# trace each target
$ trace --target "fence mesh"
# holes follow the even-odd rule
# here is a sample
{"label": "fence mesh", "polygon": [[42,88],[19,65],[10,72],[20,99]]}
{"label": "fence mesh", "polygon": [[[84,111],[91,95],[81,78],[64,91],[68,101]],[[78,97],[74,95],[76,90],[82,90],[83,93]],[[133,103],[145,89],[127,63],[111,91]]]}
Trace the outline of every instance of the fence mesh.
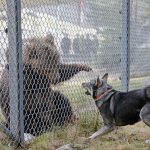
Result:
{"label": "fence mesh", "polygon": [[143,1],[133,0],[131,2],[131,21],[130,30],[131,30],[130,34],[131,36],[130,47],[131,67],[130,65],[131,73],[131,77],[143,77],[140,82],[139,84],[134,82],[134,84],[130,84],[130,88],[132,89],[136,88],[145,84],[148,84],[149,80],[149,72],[150,68],[149,61],[150,56],[149,43],[149,38],[150,28],[149,19],[148,17],[150,13],[148,9],[149,9],[150,5],[150,2],[146,0]]}
{"label": "fence mesh", "polygon": [[[86,96],[84,91],[81,86],[82,82],[87,81],[100,75],[101,76],[108,71],[109,75],[109,82],[117,89],[121,89],[121,83],[120,79],[121,69],[120,64],[121,60],[121,11],[122,1],[120,0],[73,0],[74,1],[60,0],[44,1],[38,0],[21,0],[21,6],[22,45],[23,81],[23,110],[24,118],[22,118],[24,123],[24,132],[36,136],[48,132],[52,133],[57,127],[61,129],[61,127],[67,126],[67,129],[73,131],[66,135],[68,139],[73,139],[76,135],[79,129],[77,126],[81,128],[94,120],[93,128],[95,127],[97,112],[95,105],[90,97]],[[150,52],[149,47],[150,33],[150,25],[149,14],[150,2],[147,0],[140,1],[136,0],[131,0],[130,33],[130,82],[130,89],[134,89],[142,86],[149,81],[150,65]],[[15,82],[10,77],[18,75],[10,73],[10,66],[16,66],[12,62],[14,57],[9,58],[11,54],[14,55],[9,44],[8,32],[4,29],[8,28],[8,8],[5,1],[1,1],[0,8],[0,64],[0,101],[1,105],[0,122],[6,125],[7,129],[10,130],[10,118],[11,114],[10,97],[15,97],[12,92],[10,93],[10,83]],[[6,142],[6,137],[2,137]],[[15,86],[13,90],[18,89]],[[85,131],[84,135],[88,134]]]}

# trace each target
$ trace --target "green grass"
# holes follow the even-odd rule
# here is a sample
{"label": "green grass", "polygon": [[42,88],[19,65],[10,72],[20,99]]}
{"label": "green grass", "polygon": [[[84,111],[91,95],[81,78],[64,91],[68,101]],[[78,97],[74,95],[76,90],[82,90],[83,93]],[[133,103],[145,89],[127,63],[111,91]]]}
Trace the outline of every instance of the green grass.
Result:
{"label": "green grass", "polygon": [[135,89],[140,88],[148,84],[150,84],[150,75],[149,77],[145,77],[135,78],[131,79],[130,84],[130,89]]}
{"label": "green grass", "polygon": [[[128,126],[119,128],[118,130],[108,134],[102,137],[99,137],[93,141],[89,143],[84,144],[85,137],[87,137],[97,130],[96,129],[98,126],[99,128],[103,125],[98,125],[94,124],[97,122],[94,122],[88,118],[86,118],[90,121],[79,120],[81,121],[79,124],[67,126],[66,128],[62,129],[58,129],[56,128],[53,132],[45,134],[36,138],[33,143],[30,144],[25,146],[24,150],[28,150],[29,148],[33,150],[54,150],[61,146],[65,144],[71,143],[73,146],[75,150],[127,150],[149,150],[150,146],[150,145],[144,143],[144,141],[150,137],[149,129],[150,128],[143,124],[144,123],[139,123],[133,126]],[[14,149],[9,147],[3,143],[2,147],[0,147],[1,148],[5,150],[6,149]],[[18,150],[20,150],[19,147]],[[7,143],[8,145],[8,140]]]}
{"label": "green grass", "polygon": [[[89,143],[84,144],[85,138],[86,138],[102,126],[102,121],[97,111],[93,109],[93,111],[91,110],[86,111],[82,112],[83,113],[79,115],[79,120],[78,120],[73,124],[63,128],[56,128],[51,132],[44,134],[43,135],[36,138],[33,142],[29,144],[24,147],[24,150],[28,150],[30,148],[33,150],[54,150],[61,146],[65,144],[71,143],[73,146],[75,150],[148,150],[150,149],[150,145],[144,143],[145,139],[150,139],[150,128],[143,123],[141,122],[136,124],[132,126],[120,127],[117,131],[113,131],[113,132],[102,137],[99,137],[93,141]],[[74,107],[83,108],[83,107],[87,107],[87,109],[91,107],[92,99],[84,94],[85,91],[84,91],[81,86],[81,82],[74,85],[73,86],[66,83],[66,84],[61,85],[62,92],[70,99]],[[142,77],[140,78],[135,78],[131,79],[130,84],[130,89],[133,89],[143,87],[143,83],[147,83],[150,79],[150,77]],[[17,149],[12,146],[8,146],[11,141],[5,136],[0,138],[0,150],[8,150]],[[120,89],[120,81],[118,80],[112,80],[111,79],[110,84],[114,86],[115,89]],[[20,150],[19,147],[18,150]]]}

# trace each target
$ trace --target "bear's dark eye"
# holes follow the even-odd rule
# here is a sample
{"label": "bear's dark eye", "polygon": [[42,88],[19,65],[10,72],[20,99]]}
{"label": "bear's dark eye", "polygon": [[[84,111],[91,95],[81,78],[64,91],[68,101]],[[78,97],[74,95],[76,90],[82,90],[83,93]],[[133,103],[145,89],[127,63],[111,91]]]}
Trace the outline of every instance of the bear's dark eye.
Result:
{"label": "bear's dark eye", "polygon": [[38,55],[37,55],[36,51],[31,51],[29,55],[29,59],[38,59]]}

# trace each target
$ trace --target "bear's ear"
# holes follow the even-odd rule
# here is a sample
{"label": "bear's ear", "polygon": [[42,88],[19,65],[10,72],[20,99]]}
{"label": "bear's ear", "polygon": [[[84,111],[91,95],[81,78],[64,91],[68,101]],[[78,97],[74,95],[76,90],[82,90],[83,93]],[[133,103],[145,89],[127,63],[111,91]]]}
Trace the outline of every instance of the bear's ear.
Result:
{"label": "bear's ear", "polygon": [[96,82],[96,87],[100,87],[101,86],[101,82],[99,77],[98,75]]}
{"label": "bear's ear", "polygon": [[108,78],[108,73],[105,73],[103,77],[101,78],[107,82]]}

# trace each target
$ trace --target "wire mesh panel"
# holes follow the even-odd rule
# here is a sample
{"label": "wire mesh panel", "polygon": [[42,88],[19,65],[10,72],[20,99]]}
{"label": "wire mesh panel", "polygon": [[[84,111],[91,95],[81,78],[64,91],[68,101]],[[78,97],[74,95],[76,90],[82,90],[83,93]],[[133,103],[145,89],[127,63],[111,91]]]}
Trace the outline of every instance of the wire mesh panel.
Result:
{"label": "wire mesh panel", "polygon": [[[44,133],[50,131],[57,127],[62,127],[69,124],[76,125],[80,122],[79,124],[86,123],[95,119],[96,108],[91,98],[85,96],[84,91],[81,86],[82,82],[94,78],[98,75],[102,75],[106,72],[110,72],[110,80],[113,85],[119,86],[120,81],[113,82],[114,79],[118,79],[120,75],[119,67],[120,63],[120,33],[121,21],[119,11],[121,7],[121,4],[119,0],[107,2],[103,0],[99,1],[93,1],[87,0],[77,1],[42,1],[33,1],[21,1],[21,10],[22,42],[21,42],[23,51],[22,55],[23,71],[23,109],[18,110],[23,112],[23,132],[36,136]],[[1,56],[1,69],[3,74],[5,70],[9,71],[11,66],[10,59],[11,52],[14,53],[10,47],[7,52],[9,45],[6,33],[4,33],[4,29],[9,26],[8,33],[11,31],[9,21],[10,17],[6,16],[6,8],[1,13],[3,18],[1,20],[2,27],[1,32],[5,37],[1,38],[2,47]],[[9,87],[9,83],[5,82],[6,75],[1,75],[2,84],[1,87],[3,92],[1,95],[2,105],[1,103],[2,112],[4,112],[4,118],[7,119],[10,115],[9,106],[12,104],[5,100],[10,98],[12,95],[7,88]],[[11,78],[9,72],[7,78]],[[7,124],[11,121],[5,120]],[[16,104],[15,107],[19,108]],[[95,72],[89,72],[93,70]]]}
{"label": "wire mesh panel", "polygon": [[[5,75],[5,66],[7,63],[6,57],[5,54],[7,50],[8,43],[8,39],[7,35],[4,31],[7,25],[6,24],[7,20],[6,9],[6,2],[2,2],[0,5],[1,9],[0,20],[0,81],[1,79],[0,88],[0,102],[2,107],[1,106],[0,120],[1,124],[0,125],[1,129],[3,126],[6,132],[7,130],[5,123],[2,124],[2,122],[5,122],[8,118],[9,111],[8,104],[5,103],[5,101],[6,99],[2,97],[7,97],[9,92],[8,87],[9,82],[8,75],[8,71]],[[0,132],[1,133],[1,137],[2,137],[6,138],[5,134],[2,133],[4,132]],[[2,110],[5,110],[6,113],[3,113]],[[7,86],[4,85],[7,84]],[[4,109],[2,109],[3,106]],[[7,113],[7,118],[6,116]],[[5,81],[6,80],[8,81]],[[1,140],[2,142],[2,139]]]}
{"label": "wire mesh panel", "polygon": [[[126,29],[122,32],[124,24],[126,27],[126,18],[122,18],[126,12],[122,10],[122,0],[75,0],[71,1],[67,0],[53,0],[49,1],[45,0],[22,0],[20,10],[21,22],[15,21],[21,25],[12,26],[10,22],[12,16],[8,8],[12,6],[4,1],[0,5],[1,9],[0,28],[1,32],[0,43],[1,47],[0,56],[0,100],[1,106],[0,123],[5,122],[7,131],[12,131],[11,120],[17,123],[14,129],[16,129],[20,140],[29,140],[29,137],[37,136],[41,136],[43,140],[47,142],[45,135],[48,137],[51,147],[55,148],[59,145],[62,145],[64,141],[60,141],[55,147],[54,139],[65,140],[74,141],[77,136],[86,136],[90,131],[98,129],[98,123],[102,123],[98,112],[92,97],[85,95],[85,91],[81,86],[83,82],[88,81],[107,72],[109,73],[109,83],[116,89],[121,89],[121,81],[128,74],[122,74],[122,69],[131,64],[131,77],[143,76],[148,75],[149,60],[148,37],[144,35],[149,31],[148,13],[147,11],[149,4],[147,0],[140,2],[133,0],[131,3],[131,27],[130,34],[131,62],[128,62],[126,52],[127,40],[122,42],[124,33],[128,34]],[[11,42],[16,40],[16,38],[21,39],[17,43],[15,48],[11,46]],[[9,89],[11,88],[18,92],[14,101],[11,101],[15,94]],[[18,110],[13,119],[13,108]],[[134,82],[131,82],[131,88],[136,88]],[[10,71],[16,67],[16,74]],[[145,78],[141,82],[150,80]],[[86,130],[87,126],[91,129]],[[143,20],[141,23],[141,17]]]}
{"label": "wire mesh panel", "polygon": [[[23,9],[23,16],[24,16],[22,24],[23,28],[23,35],[27,40],[23,44],[25,48],[24,51],[24,64],[30,66],[35,71],[45,76],[38,80],[38,87],[40,91],[43,88],[51,91],[45,93],[53,94],[45,96],[41,95],[41,101],[43,106],[39,107],[44,110],[37,109],[35,115],[44,111],[54,111],[58,108],[51,108],[52,101],[55,101],[60,109],[69,102],[72,107],[68,113],[70,116],[69,120],[71,121],[72,113],[87,112],[93,111],[95,107],[91,107],[92,102],[83,96],[84,93],[81,92],[81,83],[85,80],[94,77],[92,73],[88,73],[88,77],[84,72],[79,74],[72,79],[71,78],[73,75],[82,71],[90,71],[90,67],[96,70],[96,75],[100,74],[101,75],[106,71],[112,72],[111,75],[114,73],[119,73],[119,61],[120,49],[119,45],[120,24],[120,13],[119,15],[120,3],[117,1],[108,3],[104,1],[99,2],[97,1],[63,1],[65,2],[51,3],[45,3],[42,5],[38,5]],[[40,129],[34,133],[41,132],[47,128],[51,128],[50,126],[55,119],[54,124],[64,124],[63,122],[59,123],[59,119],[62,120],[61,116],[67,110],[60,110],[60,115],[55,116],[49,115],[49,117],[52,117],[52,122],[47,122],[49,119],[45,117],[41,116],[42,121],[38,120],[35,122],[38,123],[42,122],[43,125],[37,125]],[[38,96],[34,96],[32,102],[30,96],[36,94],[41,94],[38,89],[34,89],[33,83],[35,83],[32,73],[30,73],[31,77],[28,76],[24,79],[32,78],[31,83],[26,82],[27,86],[33,85],[27,88],[30,92],[33,90],[34,94],[27,93],[27,99],[32,103],[26,102],[27,107],[35,102],[35,107],[39,108],[35,98],[36,97],[39,99],[40,95]],[[66,96],[66,100],[63,105],[61,98],[62,96]],[[55,95],[55,90],[59,90],[58,99]],[[69,81],[57,86],[57,84],[65,80]],[[28,119],[31,123],[31,118],[35,119],[35,117],[31,117],[27,114]],[[115,10],[109,5],[113,5],[116,9]],[[65,122],[69,119],[63,118]],[[45,81],[39,81],[44,78]],[[23,4],[27,3],[23,0]],[[115,20],[111,17],[115,16]],[[46,75],[49,78],[46,80]],[[44,97],[49,97],[49,101],[47,98]],[[112,59],[114,57],[117,59]],[[27,73],[29,69],[27,68]],[[48,100],[50,104],[48,105]],[[46,125],[43,124],[44,121]],[[27,19],[28,25],[26,22]],[[24,110],[30,109],[28,108]]]}
{"label": "wire mesh panel", "polygon": [[[140,1],[136,0],[132,0],[131,3],[131,33],[130,31],[131,39],[130,45],[131,49],[131,77],[136,78],[130,81],[132,81],[130,87],[131,89],[136,88],[138,88],[145,85],[149,83],[149,77],[150,71],[149,73],[150,67],[149,62],[150,58],[150,54],[149,43],[150,38],[149,35],[150,31],[149,16],[150,12],[149,10],[150,6],[150,2],[146,0]],[[139,83],[136,83],[136,82],[138,78]]]}

